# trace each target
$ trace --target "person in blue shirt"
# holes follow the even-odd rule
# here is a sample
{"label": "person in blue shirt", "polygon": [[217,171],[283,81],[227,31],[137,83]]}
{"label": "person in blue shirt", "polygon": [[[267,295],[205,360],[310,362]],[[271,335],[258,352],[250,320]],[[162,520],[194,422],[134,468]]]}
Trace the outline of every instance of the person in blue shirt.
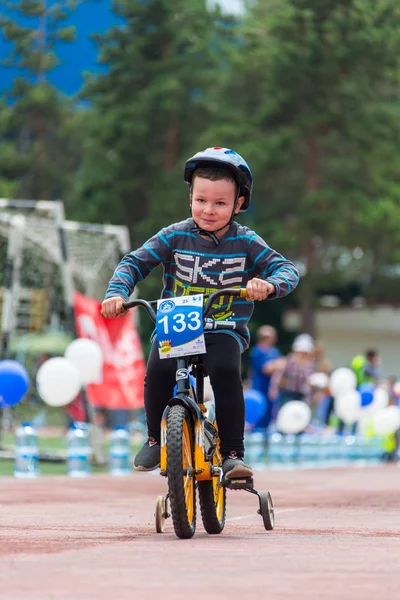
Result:
{"label": "person in blue shirt", "polygon": [[250,352],[250,376],[251,388],[261,392],[265,397],[267,401],[265,413],[255,425],[255,429],[267,429],[271,421],[273,414],[274,400],[269,397],[269,391],[272,373],[279,367],[280,363],[281,353],[275,345],[277,340],[277,335],[276,331],[273,327],[266,325],[259,327],[256,333],[257,339],[257,343]]}

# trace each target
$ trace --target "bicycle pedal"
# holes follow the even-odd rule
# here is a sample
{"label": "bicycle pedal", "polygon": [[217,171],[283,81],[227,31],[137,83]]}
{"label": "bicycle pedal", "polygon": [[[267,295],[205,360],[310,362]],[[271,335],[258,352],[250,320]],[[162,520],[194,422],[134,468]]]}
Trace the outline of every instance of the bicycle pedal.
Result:
{"label": "bicycle pedal", "polygon": [[223,486],[229,489],[235,490],[254,489],[254,482],[253,478],[243,478],[227,479],[225,478],[222,482],[222,486]]}

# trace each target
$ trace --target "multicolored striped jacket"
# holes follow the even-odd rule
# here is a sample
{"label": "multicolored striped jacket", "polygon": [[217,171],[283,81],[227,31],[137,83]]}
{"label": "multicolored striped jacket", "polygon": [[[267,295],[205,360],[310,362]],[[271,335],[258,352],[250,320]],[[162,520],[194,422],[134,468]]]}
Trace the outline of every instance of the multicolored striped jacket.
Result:
{"label": "multicolored striped jacket", "polygon": [[[285,296],[295,289],[299,280],[298,273],[293,263],[268,246],[266,242],[252,230],[235,222],[232,223],[228,231],[220,240],[220,245],[216,246],[214,242],[192,231],[195,226],[193,219],[189,218],[164,228],[139,248],[126,255],[117,267],[110,281],[105,299],[118,296],[128,300],[135,287],[160,263],[164,268],[162,297],[166,298],[199,293],[210,294],[222,288],[245,287],[248,281],[257,276],[274,284],[276,293],[268,299],[273,299]],[[218,329],[235,337],[243,350],[249,346],[248,322],[253,312],[253,302],[227,295],[218,298],[209,315],[215,321],[230,321],[235,323],[235,329]]]}

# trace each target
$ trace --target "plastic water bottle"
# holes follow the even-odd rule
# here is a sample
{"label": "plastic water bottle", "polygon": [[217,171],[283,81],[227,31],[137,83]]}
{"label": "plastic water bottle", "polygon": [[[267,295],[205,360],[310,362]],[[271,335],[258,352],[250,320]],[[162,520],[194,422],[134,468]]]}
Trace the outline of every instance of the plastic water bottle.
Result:
{"label": "plastic water bottle", "polygon": [[356,439],[354,435],[345,435],[344,439],[342,442],[345,449],[344,452],[344,456],[345,460],[347,463],[352,462],[355,458],[356,450],[355,445]]}
{"label": "plastic water bottle", "polygon": [[117,426],[111,434],[109,460],[109,471],[112,476],[122,476],[130,474],[131,470],[130,461],[130,438],[129,433],[123,426]]}
{"label": "plastic water bottle", "polygon": [[18,478],[33,478],[39,476],[39,457],[38,440],[36,431],[30,423],[23,422],[16,432],[16,439],[15,460],[14,475]]}
{"label": "plastic water bottle", "polygon": [[261,432],[250,432],[246,437],[245,446],[246,444],[246,458],[251,464],[255,465],[263,462],[265,455],[265,435]]}
{"label": "plastic water bottle", "polygon": [[88,425],[83,423],[73,423],[68,432],[66,437],[67,447],[67,472],[70,477],[85,477],[89,475],[91,471],[91,448],[89,442],[89,436]]}
{"label": "plastic water bottle", "polygon": [[295,462],[298,458],[299,454],[299,441],[294,434],[287,434],[282,437],[281,454],[281,459],[283,464],[290,465]]}
{"label": "plastic water bottle", "polygon": [[270,464],[277,465],[281,463],[283,459],[282,452],[282,448],[283,440],[282,436],[279,432],[275,432],[271,434],[269,440],[268,455]]}
{"label": "plastic water bottle", "polygon": [[306,465],[306,466],[310,466],[316,463],[318,459],[318,440],[314,434],[303,433],[299,438],[299,455],[300,461]]}

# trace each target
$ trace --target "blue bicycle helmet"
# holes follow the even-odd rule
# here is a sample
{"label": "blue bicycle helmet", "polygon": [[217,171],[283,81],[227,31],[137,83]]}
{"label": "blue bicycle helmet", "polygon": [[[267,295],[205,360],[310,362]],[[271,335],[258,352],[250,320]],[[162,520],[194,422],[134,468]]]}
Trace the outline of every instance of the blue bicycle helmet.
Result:
{"label": "blue bicycle helmet", "polygon": [[245,199],[241,207],[240,212],[245,212],[249,206],[252,190],[252,173],[246,161],[236,152],[227,148],[217,147],[213,147],[197,153],[186,161],[184,173],[184,178],[185,182],[191,185],[194,171],[199,167],[212,166],[220,166],[228,170],[233,176],[239,187],[239,192],[238,196],[243,196]]}

